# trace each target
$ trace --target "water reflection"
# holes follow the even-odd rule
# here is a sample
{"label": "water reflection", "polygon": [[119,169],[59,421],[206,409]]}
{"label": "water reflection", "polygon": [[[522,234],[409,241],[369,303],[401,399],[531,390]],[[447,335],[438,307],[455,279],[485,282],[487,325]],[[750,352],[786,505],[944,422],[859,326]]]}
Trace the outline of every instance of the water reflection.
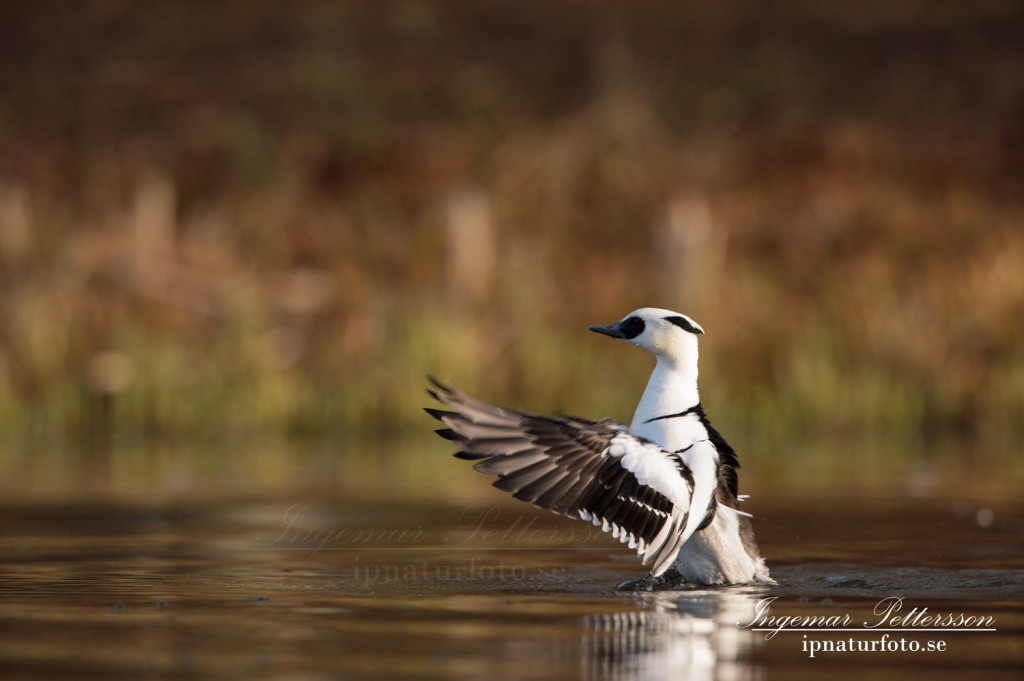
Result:
{"label": "water reflection", "polygon": [[1016,505],[995,505],[991,525],[980,527],[974,514],[958,515],[918,503],[896,509],[862,500],[815,513],[777,509],[760,515],[778,585],[659,593],[614,592],[612,585],[637,576],[641,568],[600,537],[565,536],[560,519],[550,514],[502,515],[481,525],[475,506],[469,523],[463,506],[329,501],[312,504],[292,499],[180,505],[6,504],[0,510],[0,666],[40,678],[144,678],[156,674],[212,677],[397,679],[444,678],[746,679],[813,670],[796,634],[765,640],[762,634],[735,625],[752,620],[758,602],[772,595],[779,615],[853,613],[862,619],[885,595],[908,598],[907,605],[994,618],[998,631],[983,635],[951,634],[943,656],[831,656],[827,661],[859,676],[902,673],[911,664],[930,678],[961,678],[972,670],[989,678],[1019,679],[1024,626],[1024,513]]}
{"label": "water reflection", "polygon": [[767,590],[719,589],[678,593],[647,594],[641,600],[641,610],[587,616],[584,621],[582,660],[584,677],[603,679],[751,679],[756,673],[749,660],[757,636],[752,631],[738,627],[736,623],[749,621],[756,603]]}

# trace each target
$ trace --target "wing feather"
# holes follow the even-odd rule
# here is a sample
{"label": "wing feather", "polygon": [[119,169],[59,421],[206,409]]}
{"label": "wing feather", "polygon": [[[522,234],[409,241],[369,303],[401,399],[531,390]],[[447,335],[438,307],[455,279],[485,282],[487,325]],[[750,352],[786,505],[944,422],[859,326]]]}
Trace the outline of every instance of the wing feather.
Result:
{"label": "wing feather", "polygon": [[681,458],[630,432],[622,425],[610,420],[593,421],[571,417],[552,418],[490,405],[431,379],[434,387],[428,391],[445,409],[426,408],[427,412],[446,426],[436,432],[458,446],[457,457],[475,461],[476,471],[497,476],[494,486],[518,498],[564,516],[588,520],[641,554],[644,565],[653,563],[652,574],[661,574],[673,563],[679,550],[694,529],[688,522],[694,493],[692,474]]}

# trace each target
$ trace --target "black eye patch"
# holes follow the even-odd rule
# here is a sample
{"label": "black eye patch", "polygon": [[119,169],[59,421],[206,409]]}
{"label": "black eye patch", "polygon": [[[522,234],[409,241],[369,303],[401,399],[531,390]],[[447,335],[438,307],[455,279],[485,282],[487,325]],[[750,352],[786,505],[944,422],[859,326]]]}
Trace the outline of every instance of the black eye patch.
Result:
{"label": "black eye patch", "polygon": [[645,322],[639,317],[634,316],[628,318],[620,324],[619,329],[625,339],[633,339],[645,331]]}
{"label": "black eye patch", "polygon": [[700,329],[696,327],[686,319],[680,316],[671,316],[665,318],[665,320],[690,333],[697,334],[703,333]]}

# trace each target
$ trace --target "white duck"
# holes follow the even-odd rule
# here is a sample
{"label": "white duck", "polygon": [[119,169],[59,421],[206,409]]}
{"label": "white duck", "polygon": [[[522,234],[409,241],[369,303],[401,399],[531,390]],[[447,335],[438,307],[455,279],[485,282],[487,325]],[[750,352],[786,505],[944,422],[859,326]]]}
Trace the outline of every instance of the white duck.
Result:
{"label": "white duck", "polygon": [[633,588],[673,587],[685,583],[707,585],[773,582],[756,545],[748,514],[742,511],[737,488],[738,459],[735,452],[709,422],[700,402],[698,390],[698,336],[704,330],[687,316],[664,309],[642,307],[615,324],[588,327],[593,331],[626,341],[653,353],[658,360],[629,428],[610,420],[592,421],[570,417],[546,417],[486,404],[435,381],[430,394],[450,410],[426,409],[448,427],[436,432],[459,445],[458,458],[479,460],[474,469],[499,476],[493,485],[537,506],[594,523],[638,552],[644,565],[653,564],[649,578],[633,584]]}

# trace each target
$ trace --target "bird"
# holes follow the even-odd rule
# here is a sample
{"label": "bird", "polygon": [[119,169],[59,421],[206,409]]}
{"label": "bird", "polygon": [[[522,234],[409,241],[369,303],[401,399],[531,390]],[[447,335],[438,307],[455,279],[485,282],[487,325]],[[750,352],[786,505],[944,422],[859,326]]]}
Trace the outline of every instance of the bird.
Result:
{"label": "bird", "polygon": [[635,310],[616,323],[588,326],[589,330],[652,352],[657,361],[628,428],[612,419],[591,420],[568,416],[546,416],[489,404],[429,376],[428,393],[445,408],[426,407],[426,412],[446,426],[435,431],[460,449],[454,456],[475,462],[474,470],[497,477],[493,485],[521,500],[568,517],[588,521],[636,551],[650,571],[646,577],[620,586],[634,591],[737,584],[775,584],[755,541],[750,514],[741,509],[746,496],[738,493],[739,460],[735,451],[711,424],[698,393],[698,338],[705,330],[687,315],[665,309],[646,307]]}

